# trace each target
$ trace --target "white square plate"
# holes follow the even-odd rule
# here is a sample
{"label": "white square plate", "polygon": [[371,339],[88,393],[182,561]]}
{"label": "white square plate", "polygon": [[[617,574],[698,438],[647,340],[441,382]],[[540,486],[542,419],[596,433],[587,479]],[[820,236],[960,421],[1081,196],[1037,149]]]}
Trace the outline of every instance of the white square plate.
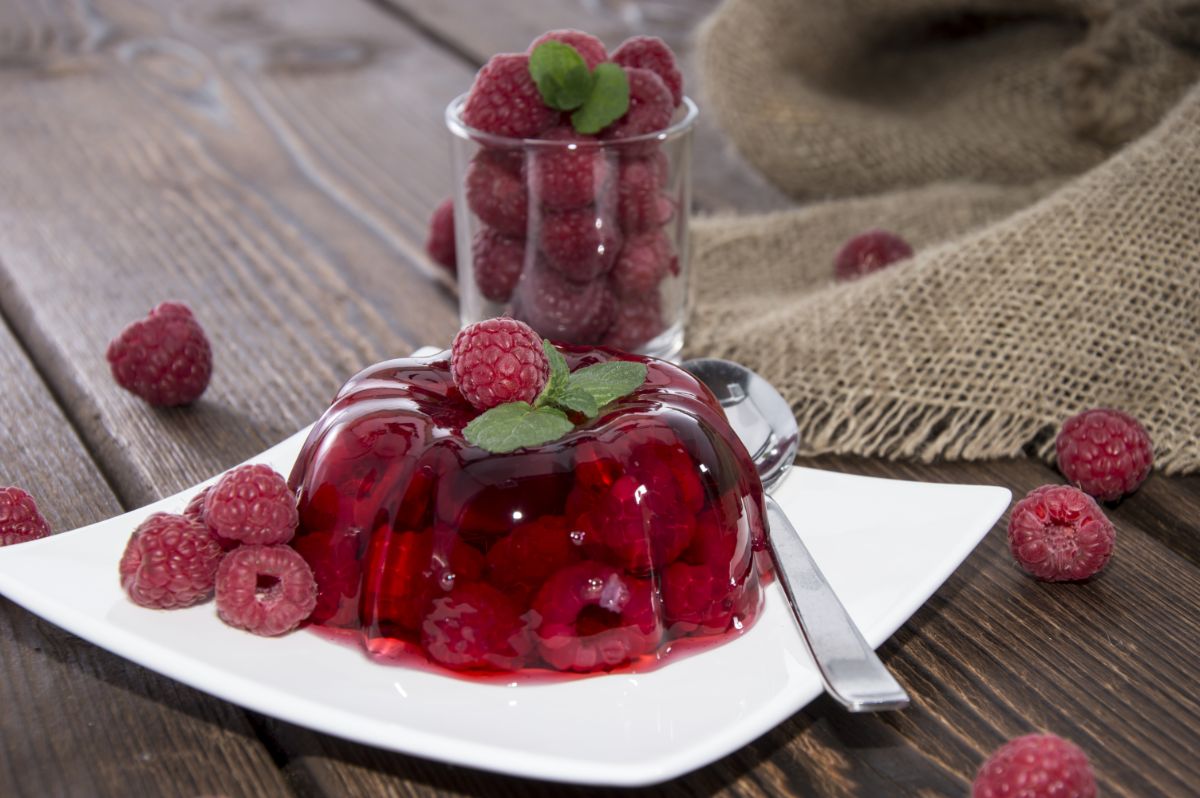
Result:
{"label": "white square plate", "polygon": [[[261,638],[228,627],[217,618],[213,603],[177,611],[148,611],[129,602],[119,586],[117,565],[132,529],[153,511],[181,512],[197,487],[124,515],[45,539],[0,549],[0,592],[29,610],[96,645],[215,696],[280,719],[373,746],[509,774],[578,783],[633,786],[660,782],[703,766],[748,743],[806,705],[823,689],[776,584],[768,588],[765,609],[743,636],[647,673],[605,675],[539,684],[476,683],[437,673],[373,663],[358,651],[303,631],[277,639]],[[775,494],[870,644],[879,646],[941,585],[1001,516],[1011,497],[1005,488],[916,483],[869,478],[797,468]],[[304,430],[253,459],[288,474],[308,430]]]}

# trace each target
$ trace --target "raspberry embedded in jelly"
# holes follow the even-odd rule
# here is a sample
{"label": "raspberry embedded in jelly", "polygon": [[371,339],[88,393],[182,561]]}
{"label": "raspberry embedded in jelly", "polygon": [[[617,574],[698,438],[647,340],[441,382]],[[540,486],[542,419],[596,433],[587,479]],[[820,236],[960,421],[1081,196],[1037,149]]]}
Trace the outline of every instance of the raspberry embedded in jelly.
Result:
{"label": "raspberry embedded in jelly", "polygon": [[760,610],[761,590],[753,552],[763,541],[761,489],[749,458],[712,396],[692,376],[665,362],[586,347],[561,347],[571,370],[616,358],[645,362],[649,371],[643,385],[552,443],[500,455],[467,444],[462,428],[478,415],[453,384],[447,354],[379,363],[350,380],[312,431],[290,478],[299,498],[300,526],[292,545],[310,564],[319,588],[312,625],[360,632],[366,650],[420,652],[429,661],[462,673],[510,670],[583,672],[652,667],[679,637],[719,639],[748,627]]}

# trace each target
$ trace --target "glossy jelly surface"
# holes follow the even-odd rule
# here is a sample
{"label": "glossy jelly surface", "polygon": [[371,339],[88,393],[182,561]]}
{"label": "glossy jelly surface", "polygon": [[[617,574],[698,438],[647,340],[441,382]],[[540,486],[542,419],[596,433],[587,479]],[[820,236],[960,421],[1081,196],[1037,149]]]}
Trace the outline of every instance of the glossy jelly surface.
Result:
{"label": "glossy jelly surface", "polygon": [[762,598],[756,553],[764,547],[761,487],[750,460],[711,394],[690,375],[669,363],[600,349],[560,347],[571,370],[619,357],[648,364],[646,383],[557,441],[500,456],[467,444],[461,430],[479,413],[461,397],[450,375],[448,354],[383,362],[350,379],[315,426],[290,477],[299,499],[300,527],[293,544],[313,568],[320,591],[311,622],[339,635],[358,633],[368,652],[397,662],[413,656],[462,672],[562,671],[585,672],[654,666],[678,640],[737,634],[755,620]]}

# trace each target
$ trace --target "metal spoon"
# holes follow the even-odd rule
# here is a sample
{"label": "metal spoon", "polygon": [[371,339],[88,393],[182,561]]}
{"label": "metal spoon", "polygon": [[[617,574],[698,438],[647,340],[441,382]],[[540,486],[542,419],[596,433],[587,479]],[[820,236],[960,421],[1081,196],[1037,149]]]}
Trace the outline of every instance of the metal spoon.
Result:
{"label": "metal spoon", "polygon": [[[882,663],[826,581],[782,509],[769,493],[764,494],[770,532],[767,537],[776,572],[794,617],[830,695],[852,712],[870,712],[905,708],[910,698]],[[681,364],[715,394],[735,431],[753,458],[765,492],[777,486],[790,470],[798,447],[798,426],[788,404],[770,383],[748,368],[734,362],[717,359],[692,359]]]}

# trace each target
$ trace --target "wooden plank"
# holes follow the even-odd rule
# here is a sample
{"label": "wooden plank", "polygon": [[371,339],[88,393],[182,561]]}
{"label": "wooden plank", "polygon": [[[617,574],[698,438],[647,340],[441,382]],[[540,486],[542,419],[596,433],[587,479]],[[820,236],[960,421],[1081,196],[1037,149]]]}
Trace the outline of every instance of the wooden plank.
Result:
{"label": "wooden plank", "polygon": [[[242,711],[125,661],[44,622],[6,599],[0,599],[0,754],[0,796],[285,795],[291,794],[265,747],[257,741]],[[53,531],[65,531],[119,513],[122,508],[6,326],[0,320],[0,366],[5,388],[0,398],[0,486],[19,485],[35,496]]]}
{"label": "wooden plank", "polygon": [[[611,50],[631,35],[647,33],[664,37],[679,56],[687,93],[697,99],[702,109],[695,133],[695,157],[693,161],[693,190],[696,209],[702,212],[779,210],[793,203],[750,167],[703,110],[703,95],[694,61],[694,29],[702,12],[712,3],[673,3],[679,14],[660,13],[652,17],[658,24],[614,13],[611,4],[553,0],[503,0],[488,3],[488,13],[480,14],[478,3],[471,0],[377,0],[394,9],[403,19],[424,29],[477,68],[496,52],[523,52],[534,38],[549,29],[580,28],[600,38]],[[628,11],[636,12],[637,3],[620,4]]]}

